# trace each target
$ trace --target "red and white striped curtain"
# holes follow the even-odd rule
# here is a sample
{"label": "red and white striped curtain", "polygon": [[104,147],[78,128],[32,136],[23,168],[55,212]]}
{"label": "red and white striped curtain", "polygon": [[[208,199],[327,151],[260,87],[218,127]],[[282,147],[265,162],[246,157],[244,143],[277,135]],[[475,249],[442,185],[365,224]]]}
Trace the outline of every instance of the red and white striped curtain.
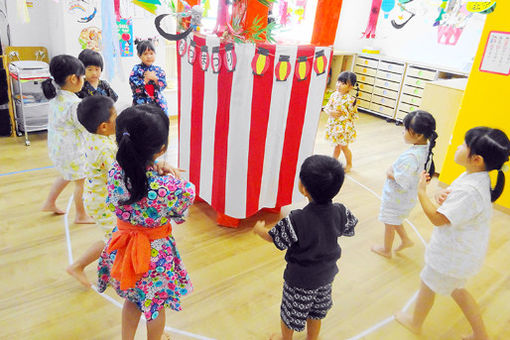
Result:
{"label": "red and white striped curtain", "polygon": [[300,164],[313,152],[314,144],[331,55],[331,49],[326,47],[259,44],[234,44],[226,47],[216,36],[195,35],[186,41],[180,41],[177,48],[179,124],[179,166],[187,171],[188,179],[195,184],[198,196],[209,204],[219,213],[238,219],[249,217],[262,208],[278,208],[303,198],[298,191],[297,186]]}

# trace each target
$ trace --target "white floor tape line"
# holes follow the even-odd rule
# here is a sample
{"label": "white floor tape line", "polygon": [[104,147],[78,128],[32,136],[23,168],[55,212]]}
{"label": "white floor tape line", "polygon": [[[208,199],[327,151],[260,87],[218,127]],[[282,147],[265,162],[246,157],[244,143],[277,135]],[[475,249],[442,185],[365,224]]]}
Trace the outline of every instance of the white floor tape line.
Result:
{"label": "white floor tape line", "polygon": [[[73,195],[71,195],[64,216],[64,222],[66,238],[69,265],[73,263],[72,247],[70,235],[68,218],[71,205],[73,201]],[[167,326],[165,326],[165,331],[183,335],[191,338],[203,340],[216,340],[213,338],[211,338],[192,333]],[[102,297],[116,306],[122,310],[123,305],[108,295],[103,293],[100,293],[95,285],[92,285],[91,288]],[[146,321],[142,314],[141,319],[144,321]]]}

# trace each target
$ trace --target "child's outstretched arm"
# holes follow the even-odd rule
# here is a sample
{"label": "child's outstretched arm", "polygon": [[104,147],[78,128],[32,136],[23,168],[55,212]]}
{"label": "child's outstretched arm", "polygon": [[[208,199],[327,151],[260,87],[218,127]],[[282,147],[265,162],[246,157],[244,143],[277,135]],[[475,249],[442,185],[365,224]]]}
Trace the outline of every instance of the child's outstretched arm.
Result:
{"label": "child's outstretched arm", "polygon": [[418,186],[418,197],[421,205],[426,215],[432,223],[436,226],[440,226],[449,225],[450,223],[447,217],[437,211],[437,209],[433,202],[430,199],[427,194],[426,189],[427,183],[430,179],[429,174],[424,170],[420,176],[420,180]]}
{"label": "child's outstretched arm", "polygon": [[157,161],[159,162],[155,162],[154,167],[156,171],[157,171],[159,175],[172,175],[173,177],[180,178],[180,174],[184,172],[186,172],[186,170],[174,167],[169,163],[165,161]]}
{"label": "child's outstretched arm", "polygon": [[272,243],[273,241],[272,237],[270,236],[268,232],[269,230],[266,226],[265,222],[261,220],[259,220],[254,226],[252,231],[263,239],[267,241]]}

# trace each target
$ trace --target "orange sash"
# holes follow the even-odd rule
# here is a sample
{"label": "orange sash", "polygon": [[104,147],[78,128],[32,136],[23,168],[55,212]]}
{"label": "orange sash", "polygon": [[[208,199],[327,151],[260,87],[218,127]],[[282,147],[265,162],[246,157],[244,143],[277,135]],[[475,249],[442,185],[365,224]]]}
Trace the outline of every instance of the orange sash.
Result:
{"label": "orange sash", "polygon": [[170,222],[159,227],[153,228],[146,228],[130,224],[117,218],[117,224],[118,230],[114,232],[108,248],[108,254],[117,249],[117,254],[112,268],[111,275],[120,282],[120,288],[123,290],[134,287],[136,282],[143,277],[144,274],[148,272],[150,266],[151,250],[150,241],[163,238],[169,236],[172,231]]}

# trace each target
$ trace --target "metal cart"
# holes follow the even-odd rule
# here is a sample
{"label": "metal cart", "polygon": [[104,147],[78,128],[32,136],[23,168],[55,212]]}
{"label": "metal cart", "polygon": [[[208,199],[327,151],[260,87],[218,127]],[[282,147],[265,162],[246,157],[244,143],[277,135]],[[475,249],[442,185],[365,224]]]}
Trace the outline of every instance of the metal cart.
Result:
{"label": "metal cart", "polygon": [[29,146],[28,132],[47,130],[49,107],[49,102],[44,95],[42,91],[41,83],[50,77],[49,68],[47,63],[40,61],[25,60],[27,61],[14,61],[9,64],[9,73],[11,78],[11,87],[14,105],[14,109],[15,129],[18,136],[25,134],[25,144]]}

